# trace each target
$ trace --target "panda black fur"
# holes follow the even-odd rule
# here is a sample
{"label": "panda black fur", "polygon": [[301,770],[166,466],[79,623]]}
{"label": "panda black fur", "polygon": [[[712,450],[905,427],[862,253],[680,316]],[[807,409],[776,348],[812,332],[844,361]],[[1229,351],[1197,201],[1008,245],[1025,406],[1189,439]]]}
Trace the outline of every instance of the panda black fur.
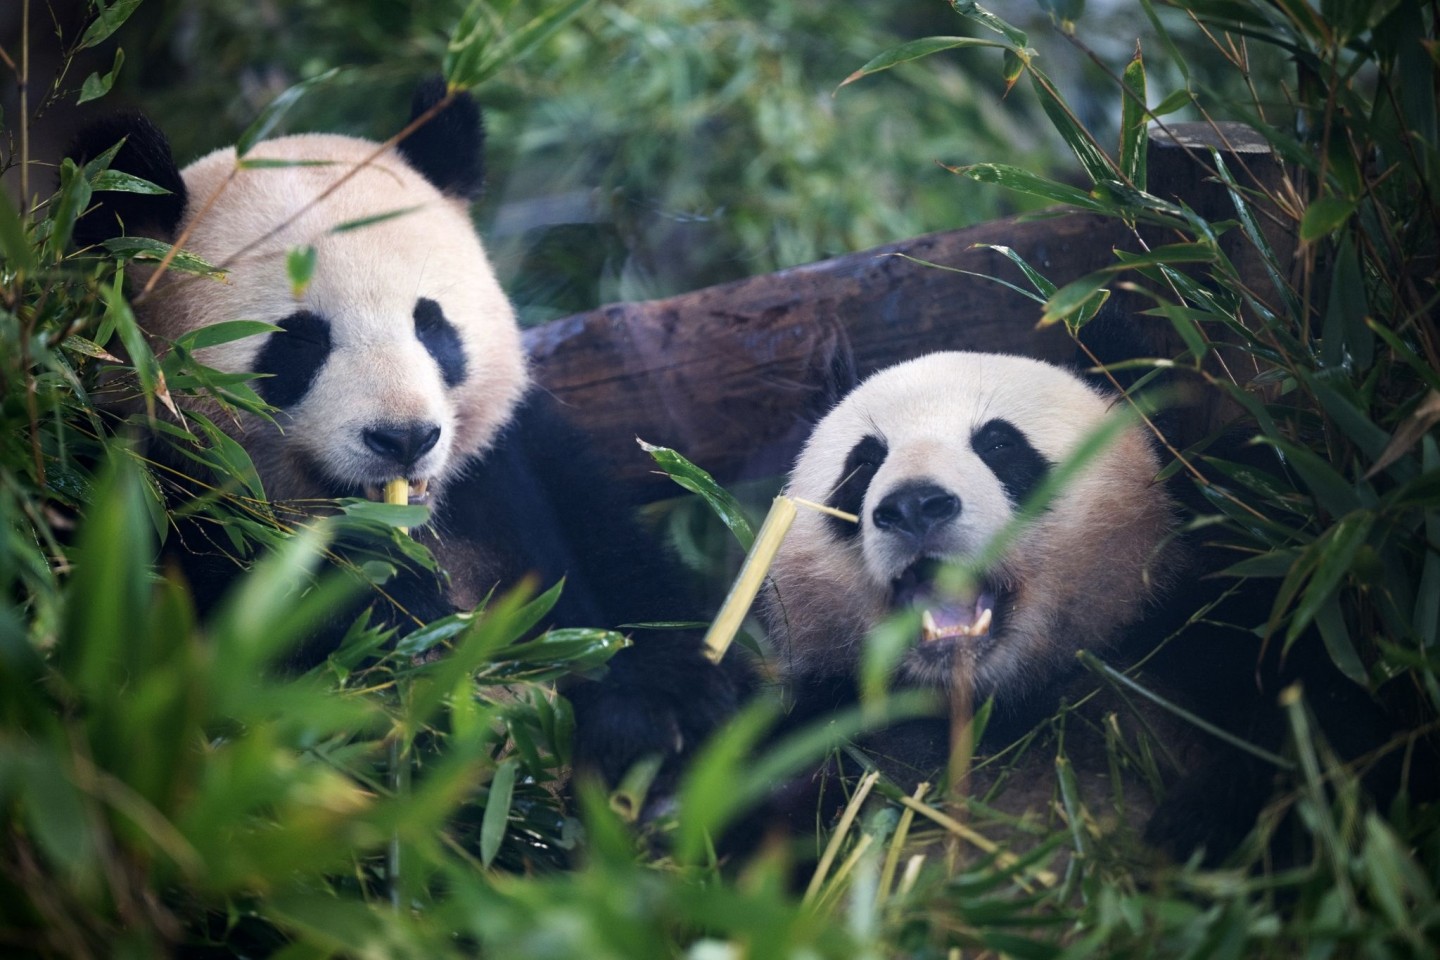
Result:
{"label": "panda black fur", "polygon": [[[183,235],[185,249],[228,271],[224,282],[170,272],[137,307],[140,323],[157,348],[196,328],[233,319],[264,320],[282,329],[198,351],[200,361],[221,371],[262,373],[255,389],[277,411],[275,422],[198,405],[248,450],[270,500],[304,511],[339,497],[373,495],[396,476],[411,480],[411,501],[431,504],[434,521],[416,535],[426,541],[449,576],[449,586],[419,574],[386,586],[397,605],[381,612],[382,621],[410,625],[465,607],[532,574],[544,585],[568,578],[551,625],[610,626],[633,621],[694,619],[677,571],[637,528],[626,493],[601,479],[604,475],[549,397],[531,387],[518,325],[468,215],[483,178],[481,116],[472,99],[461,95],[395,149],[352,137],[310,133],[254,144],[241,167],[232,148],[219,149],[180,170],[161,131],[137,114],[103,121],[85,132],[72,155],[83,161],[125,141],[110,165],[169,189],[169,194],[96,193],[97,204],[76,224],[76,242],[91,246],[126,232],[171,242]],[[621,651],[607,683],[577,685],[574,698],[585,732],[605,726],[587,719],[619,689],[628,701],[648,698],[653,723],[618,739],[580,737],[578,761],[607,769],[617,741],[627,758],[672,749],[683,726],[692,745],[735,705],[728,679],[703,661],[694,635],[646,633],[638,651]],[[209,556],[193,524],[185,564],[202,605],[222,592],[236,571],[229,559]],[[287,280],[286,252],[306,245],[317,252],[313,277],[298,297]],[[430,112],[446,94],[438,80],[417,90],[412,115]],[[344,627],[337,622],[334,637],[319,637],[305,656],[323,655]],[[686,690],[684,719],[678,719],[672,690]]]}

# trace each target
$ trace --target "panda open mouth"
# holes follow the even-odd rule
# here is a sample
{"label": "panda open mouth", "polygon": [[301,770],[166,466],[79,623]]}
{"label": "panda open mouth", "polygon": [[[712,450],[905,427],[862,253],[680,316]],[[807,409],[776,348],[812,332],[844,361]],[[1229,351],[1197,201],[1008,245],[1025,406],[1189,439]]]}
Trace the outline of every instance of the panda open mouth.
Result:
{"label": "panda open mouth", "polygon": [[942,641],[986,637],[998,626],[995,619],[1004,588],[985,581],[969,592],[952,594],[938,590],[936,580],[944,564],[938,560],[927,558],[914,563],[892,582],[892,605],[894,609],[916,609],[921,613],[921,642],[928,645]]}

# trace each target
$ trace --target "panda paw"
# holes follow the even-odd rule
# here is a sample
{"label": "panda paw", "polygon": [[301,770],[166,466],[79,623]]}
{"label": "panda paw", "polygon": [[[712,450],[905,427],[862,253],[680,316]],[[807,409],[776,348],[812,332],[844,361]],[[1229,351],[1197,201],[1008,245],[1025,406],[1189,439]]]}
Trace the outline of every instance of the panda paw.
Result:
{"label": "panda paw", "polygon": [[734,714],[746,684],[741,669],[729,663],[719,667],[708,662],[696,650],[683,653],[671,650],[657,656],[643,644],[617,653],[605,679],[580,683],[566,692],[575,712],[575,733],[572,750],[573,765],[578,774],[596,776],[611,788],[618,786],[637,763],[658,758],[660,762],[647,794],[646,811],[661,809],[672,800],[687,761],[718,726]]}

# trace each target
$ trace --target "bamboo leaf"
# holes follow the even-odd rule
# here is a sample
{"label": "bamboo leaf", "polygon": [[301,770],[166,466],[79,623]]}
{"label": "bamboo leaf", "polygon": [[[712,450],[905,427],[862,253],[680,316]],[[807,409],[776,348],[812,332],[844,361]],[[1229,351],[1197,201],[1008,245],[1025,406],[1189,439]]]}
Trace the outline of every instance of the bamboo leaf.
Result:
{"label": "bamboo leaf", "polygon": [[107,39],[126,22],[138,7],[142,0],[115,0],[108,7],[101,9],[96,18],[81,36],[77,49],[86,49],[97,45]]}
{"label": "bamboo leaf", "polygon": [[1148,120],[1146,109],[1146,76],[1143,60],[1137,47],[1135,55],[1127,66],[1122,77],[1121,99],[1122,103],[1120,157],[1121,173],[1130,184],[1141,191],[1145,190],[1147,174]]}
{"label": "bamboo leaf", "polygon": [[24,223],[12,202],[7,191],[0,191],[0,251],[13,270],[19,273],[27,273],[34,267],[33,250]]}
{"label": "bamboo leaf", "polygon": [[1068,104],[1047,77],[1032,67],[1030,74],[1033,87],[1045,112],[1058,133],[1075,154],[1092,182],[1114,178],[1116,171],[1114,164],[1095,144],[1089,133],[1077,119]]}
{"label": "bamboo leaf", "polygon": [[416,205],[404,208],[400,208],[354,219],[343,222],[332,227],[329,232],[333,234],[342,234],[399,218],[421,210],[421,206]]}
{"label": "bamboo leaf", "polygon": [[1006,164],[983,163],[957,167],[947,167],[951,172],[966,176],[978,182],[990,183],[1053,202],[1066,204],[1094,212],[1106,212],[1105,207],[1088,193],[1075,187],[1039,176],[1027,170]]}
{"label": "bamboo leaf", "polygon": [[[1294,642],[1332,598],[1337,587],[1349,571],[1361,546],[1365,543],[1373,526],[1375,516],[1368,512],[1356,512],[1340,519],[1320,538],[1306,549],[1311,554],[1314,570],[1302,594],[1287,631],[1286,646]],[[1340,669],[1353,679],[1362,683],[1366,672],[1346,634],[1338,606],[1331,610],[1322,631],[1328,648]]]}
{"label": "bamboo leaf", "polygon": [[95,174],[90,180],[93,191],[111,191],[150,195],[169,195],[171,191],[142,178],[118,170],[104,169]]}
{"label": "bamboo leaf", "polygon": [[260,321],[236,320],[209,324],[181,335],[174,342],[176,346],[192,352],[254,336],[281,331],[280,327]]}
{"label": "bamboo leaf", "polygon": [[507,829],[518,765],[514,758],[503,761],[498,767],[491,782],[482,821],[480,837],[481,860],[486,867],[490,867],[503,840]]}
{"label": "bamboo leaf", "polygon": [[315,247],[307,245],[287,251],[286,267],[291,286],[292,296],[297,300],[302,298],[311,281],[318,258],[318,254]]}
{"label": "bamboo leaf", "polygon": [[997,47],[1009,49],[1008,45],[997,41],[969,37],[933,36],[910,41],[883,52],[846,77],[837,87],[836,91],[863,78],[888,70],[897,65],[926,57],[947,50],[965,47]]}
{"label": "bamboo leaf", "polygon": [[300,82],[288,88],[271,101],[242,133],[235,143],[236,158],[243,158],[258,143],[266,139],[294,105],[313,89],[330,81],[341,73],[340,68],[334,68]]}
{"label": "bamboo leaf", "polygon": [[1356,201],[1341,197],[1331,196],[1323,196],[1309,203],[1301,220],[1299,229],[1300,239],[1305,243],[1313,243],[1341,227],[1355,211]]}
{"label": "bamboo leaf", "polygon": [[124,50],[117,47],[111,70],[105,74],[91,73],[82,84],[82,88],[77,100],[77,105],[102,97],[110,91],[124,61]]}
{"label": "bamboo leaf", "polygon": [[1079,316],[1083,318],[1088,314],[1092,316],[1109,293],[1101,289],[1111,278],[1108,269],[1095,272],[1063,286],[1047,301],[1039,324],[1041,328]]}
{"label": "bamboo leaf", "polygon": [[671,479],[683,488],[700,496],[731,531],[743,548],[748,551],[754,543],[754,531],[735,498],[717,483],[710,474],[671,448],[652,445],[637,437],[637,442],[656,462]]}

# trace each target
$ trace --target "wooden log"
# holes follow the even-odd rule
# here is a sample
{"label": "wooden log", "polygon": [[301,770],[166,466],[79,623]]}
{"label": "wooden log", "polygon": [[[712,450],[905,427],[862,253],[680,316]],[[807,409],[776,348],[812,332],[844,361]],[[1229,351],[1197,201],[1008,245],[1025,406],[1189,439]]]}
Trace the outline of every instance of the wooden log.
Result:
{"label": "wooden log", "polygon": [[[985,276],[1031,288],[1011,261],[975,244],[1006,245],[1059,286],[1112,262],[1114,248],[1136,249],[1137,240],[1119,220],[1072,212],[1043,219],[1011,218],[918,238],[660,300],[609,305],[527,331],[526,342],[538,384],[561,400],[620,476],[663,496],[675,488],[653,475],[652,461],[634,443],[635,437],[674,448],[726,482],[784,473],[825,405],[835,362],[848,357],[860,377],[906,358],[937,350],[966,349],[1019,353],[1065,363],[1075,359],[1075,348],[1063,328],[1036,329],[1040,304]],[[1184,201],[1215,221],[1235,216],[1225,188],[1214,181],[1209,146],[1218,148],[1244,185],[1273,190],[1283,174],[1264,142],[1242,125],[1173,124],[1152,138],[1148,159],[1150,192]],[[1246,282],[1263,283],[1265,274],[1234,232],[1224,239]],[[1155,324],[1155,356],[1172,347],[1164,324]],[[1199,430],[1213,420],[1213,410],[1194,417]],[[905,257],[945,265],[950,271],[919,264]],[[1282,230],[1274,235],[1281,248],[1289,242]],[[1266,230],[1281,230],[1272,218]]]}
{"label": "wooden log", "polygon": [[1121,223],[1106,218],[1075,214],[1036,220],[1010,219],[923,237],[660,300],[610,305],[529,330],[525,338],[538,383],[562,401],[623,478],[642,481],[654,468],[633,438],[673,447],[726,482],[785,472],[823,404],[833,366],[848,353],[859,376],[928,351],[951,349],[1006,351],[1063,361],[1073,358],[1073,345],[1062,329],[1036,330],[1040,304],[990,279],[913,263],[910,257],[978,274],[1000,277],[1028,289],[1017,268],[999,253],[973,248],[976,243],[1008,245],[1049,278],[1061,284],[1110,262],[1113,247],[1129,238]]}

